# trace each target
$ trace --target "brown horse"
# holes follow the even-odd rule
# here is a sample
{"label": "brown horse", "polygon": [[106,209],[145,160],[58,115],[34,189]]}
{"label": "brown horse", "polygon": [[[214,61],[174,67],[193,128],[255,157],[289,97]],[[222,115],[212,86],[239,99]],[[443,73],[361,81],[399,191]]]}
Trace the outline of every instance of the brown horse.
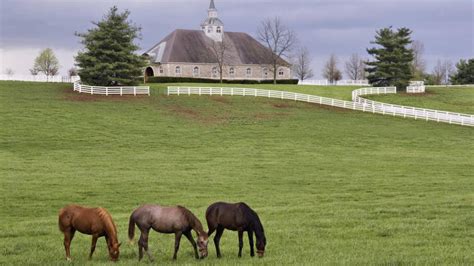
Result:
{"label": "brown horse", "polygon": [[66,252],[66,258],[69,262],[71,260],[70,249],[70,245],[76,231],[76,230],[84,234],[92,235],[92,244],[89,259],[91,259],[95,249],[98,238],[104,236],[108,245],[109,256],[112,261],[117,261],[119,256],[119,248],[121,244],[118,242],[116,226],[115,225],[110,214],[103,208],[86,208],[75,205],[70,205],[61,209],[59,213],[59,228],[64,235],[64,244]]}
{"label": "brown horse", "polygon": [[266,244],[266,239],[263,226],[256,212],[251,209],[247,204],[243,203],[230,204],[228,203],[218,202],[209,206],[206,212],[206,218],[209,230],[207,235],[211,236],[214,231],[217,230],[214,240],[217,256],[219,259],[221,256],[219,245],[224,229],[228,229],[234,231],[238,231],[239,247],[239,251],[238,256],[241,257],[243,245],[243,232],[247,230],[249,239],[250,251],[250,255],[254,258],[254,250],[253,233],[255,233],[257,242],[256,244],[258,256],[263,258]]}
{"label": "brown horse", "polygon": [[[143,257],[143,248],[152,262],[153,258],[148,250],[148,236],[151,228],[158,232],[166,234],[175,233],[175,247],[173,259],[176,260],[182,234],[185,235],[192,245],[197,259],[207,257],[207,252],[208,238],[207,234],[203,229],[201,222],[197,219],[195,215],[185,208],[180,206],[174,207],[164,207],[156,205],[144,205],[133,212],[130,217],[129,224],[129,240],[133,242],[135,228],[135,224],[137,225],[141,232],[140,238],[138,243],[139,247],[139,262]],[[193,230],[197,233],[198,237],[197,245],[192,235],[191,230]],[[197,247],[198,245],[200,256],[198,254]]]}

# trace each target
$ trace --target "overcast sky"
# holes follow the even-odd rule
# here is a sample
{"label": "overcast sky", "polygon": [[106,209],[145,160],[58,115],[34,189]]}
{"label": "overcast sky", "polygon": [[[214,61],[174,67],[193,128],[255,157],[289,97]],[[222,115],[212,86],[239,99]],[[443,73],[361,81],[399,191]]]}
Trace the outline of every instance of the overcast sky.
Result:
{"label": "overcast sky", "polygon": [[[344,60],[355,52],[367,58],[366,48],[370,47],[376,30],[385,27],[407,27],[413,30],[413,39],[423,41],[425,48],[425,57],[430,71],[438,59],[448,59],[455,62],[462,58],[474,58],[474,0],[215,0],[219,12],[219,16],[225,25],[225,30],[245,32],[255,36],[258,25],[264,18],[278,16],[297,33],[300,45],[308,47],[311,53],[316,77],[321,78],[321,68],[332,52],[339,57],[339,65],[342,70]],[[142,28],[142,39],[137,42],[144,51],[149,48],[175,29],[199,29],[200,22],[207,16],[208,0],[21,0],[0,0],[0,72],[10,67],[17,74],[27,74],[40,50],[49,47],[54,49],[60,61],[62,75],[75,64],[73,57],[81,47],[78,38],[74,36],[74,32],[83,32],[92,26],[91,21],[99,21],[112,5],[116,5],[122,10],[127,9],[131,11],[131,20]]]}

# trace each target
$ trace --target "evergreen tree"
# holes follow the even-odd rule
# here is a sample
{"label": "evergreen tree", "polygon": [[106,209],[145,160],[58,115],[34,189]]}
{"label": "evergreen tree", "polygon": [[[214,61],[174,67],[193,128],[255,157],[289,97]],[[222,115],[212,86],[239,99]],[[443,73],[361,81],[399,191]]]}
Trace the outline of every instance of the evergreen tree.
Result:
{"label": "evergreen tree", "polygon": [[367,78],[372,85],[377,86],[396,86],[398,90],[405,90],[408,85],[410,80],[413,76],[412,71],[411,64],[414,59],[413,51],[406,47],[412,43],[410,36],[412,32],[407,28],[401,28],[394,32],[391,27],[380,29],[375,37],[375,41],[371,43],[381,46],[382,47],[367,49],[368,53],[374,57],[375,61],[366,62],[367,67],[366,70],[369,73]]}
{"label": "evergreen tree", "polygon": [[474,84],[474,59],[469,59],[468,61],[464,60],[459,60],[461,61],[456,64],[457,72],[453,75],[451,77],[451,82],[458,85],[463,84]]}
{"label": "evergreen tree", "polygon": [[79,68],[78,73],[82,80],[85,84],[106,86],[115,85],[133,85],[139,82],[135,79],[142,74],[146,59],[134,53],[140,48],[133,43],[136,38],[139,38],[140,28],[133,25],[128,19],[130,12],[126,11],[122,13],[118,13],[118,8],[114,6],[110,10],[101,22],[93,23],[96,27],[83,34],[76,33],[77,36],[82,38],[81,42],[85,47],[84,51],[79,52],[75,59]]}

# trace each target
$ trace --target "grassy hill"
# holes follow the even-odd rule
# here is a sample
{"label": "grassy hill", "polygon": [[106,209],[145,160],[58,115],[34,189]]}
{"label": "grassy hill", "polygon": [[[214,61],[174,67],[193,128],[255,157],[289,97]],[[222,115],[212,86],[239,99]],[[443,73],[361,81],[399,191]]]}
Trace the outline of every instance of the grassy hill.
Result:
{"label": "grassy hill", "polygon": [[432,109],[472,114],[474,115],[474,87],[462,87],[444,88],[436,87],[438,88],[431,87],[433,88],[427,88],[426,93],[422,94],[406,94],[406,93],[386,95],[376,95],[368,96],[368,98],[382,102],[410,106]]}
{"label": "grassy hill", "polygon": [[[177,96],[169,97],[155,93],[165,87],[156,85],[151,97],[106,97],[75,94],[69,84],[51,84],[12,82],[0,82],[0,218],[0,264],[66,264],[62,238],[57,226],[58,209],[70,203],[107,207],[117,224],[122,245],[120,265],[137,263],[137,247],[127,245],[126,236],[128,218],[133,209],[144,203],[171,205],[181,204],[192,210],[204,222],[204,213],[208,205],[216,201],[246,202],[258,212],[265,227],[268,245],[265,259],[250,259],[247,238],[244,238],[244,258],[237,259],[237,236],[235,232],[225,231],[221,243],[222,259],[217,261],[212,240],[209,245],[209,257],[203,261],[194,261],[190,244],[183,238],[178,256],[179,264],[354,264],[474,264],[474,152],[474,133],[473,128],[375,115],[308,104],[264,98]],[[75,264],[101,265],[108,262],[104,239],[100,239],[92,263],[87,260],[91,241],[89,236],[77,234],[71,246]],[[171,264],[174,236],[152,233],[149,245],[159,264]],[[345,88],[314,88],[316,94],[326,93],[346,97],[349,90]]]}

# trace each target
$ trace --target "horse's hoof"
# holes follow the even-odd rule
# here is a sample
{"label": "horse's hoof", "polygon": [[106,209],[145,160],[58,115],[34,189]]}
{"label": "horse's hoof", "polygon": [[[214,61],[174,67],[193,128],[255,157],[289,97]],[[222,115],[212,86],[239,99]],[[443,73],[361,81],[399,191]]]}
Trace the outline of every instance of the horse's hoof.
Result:
{"label": "horse's hoof", "polygon": [[68,257],[68,258],[65,259],[69,262],[73,261],[72,260],[72,259]]}

